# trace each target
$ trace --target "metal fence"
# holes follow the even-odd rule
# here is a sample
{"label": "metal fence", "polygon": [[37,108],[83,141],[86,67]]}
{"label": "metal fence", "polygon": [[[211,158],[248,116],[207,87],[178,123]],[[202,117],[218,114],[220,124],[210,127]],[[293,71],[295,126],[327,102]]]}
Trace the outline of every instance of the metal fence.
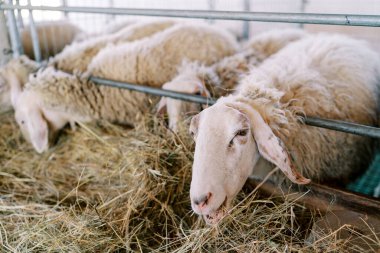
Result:
{"label": "metal fence", "polygon": [[[182,18],[213,19],[226,20],[237,20],[246,21],[243,31],[246,38],[249,34],[249,21],[294,23],[303,24],[318,24],[329,25],[352,26],[380,27],[380,15],[329,14],[284,13],[239,11],[192,10],[154,9],[144,9],[101,7],[77,7],[61,6],[57,7],[47,6],[32,6],[29,1],[28,5],[13,4],[12,0],[10,0],[6,3],[0,3],[0,20],[6,9],[9,26],[9,32],[14,56],[19,56],[22,52],[22,48],[18,28],[16,21],[15,11],[28,10],[29,14],[31,33],[36,60],[40,61],[41,51],[38,44],[38,37],[33,19],[33,11],[53,11],[67,13],[92,13],[116,15],[128,15],[151,16]],[[114,81],[96,77],[90,77],[95,84],[111,86],[117,88],[127,89],[159,96],[165,96],[187,101],[205,104],[214,104],[215,100],[199,96],[165,90],[146,86]],[[308,125],[324,128],[375,138],[380,138],[380,128],[368,126],[347,122],[335,120],[310,117],[305,116],[304,122]],[[250,9],[249,2],[245,2],[246,8]]]}

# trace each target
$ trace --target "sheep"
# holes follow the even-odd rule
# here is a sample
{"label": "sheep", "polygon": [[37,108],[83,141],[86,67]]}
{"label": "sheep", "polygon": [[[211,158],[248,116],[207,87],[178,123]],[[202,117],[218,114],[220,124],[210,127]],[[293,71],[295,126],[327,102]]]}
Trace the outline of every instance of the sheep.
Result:
{"label": "sheep", "polygon": [[[234,54],[237,50],[238,46],[235,38],[230,34],[220,28],[202,24],[193,25],[187,24],[179,24],[165,30],[161,33],[143,40],[119,45],[110,44],[95,57],[88,68],[90,72],[94,72],[102,76],[117,76],[124,81],[129,82],[135,82],[149,85],[155,87],[160,87],[174,76],[178,65],[185,59],[189,61],[199,61],[206,65],[212,64],[224,57]],[[123,68],[103,68],[103,64],[112,64],[115,60],[118,57],[118,63],[124,66]],[[123,51],[122,57],[118,56]]]}
{"label": "sheep", "polygon": [[[78,27],[67,21],[52,21],[47,22],[40,22],[36,23],[36,29],[39,40],[39,45],[41,52],[42,59],[47,59],[51,56],[53,56],[58,53],[67,45],[71,44],[75,38],[81,31]],[[31,38],[31,34],[30,25],[20,32],[20,35],[25,54],[31,59],[35,59],[33,48],[33,44]]]}
{"label": "sheep", "polygon": [[39,64],[31,60],[26,56],[24,55],[10,61],[5,65],[0,68],[0,112],[2,113],[11,110],[15,104],[15,100],[21,91],[25,83],[27,82],[29,74],[37,71]]}
{"label": "sheep", "polygon": [[304,115],[325,118],[350,121],[368,125],[377,125],[378,88],[380,77],[380,58],[365,42],[338,35],[320,34],[306,37],[287,46],[258,67],[253,69],[240,81],[236,92],[229,96],[220,98],[215,104],[192,118],[189,129],[195,141],[195,148],[190,195],[193,210],[198,214],[203,216],[207,223],[216,223],[225,215],[237,193],[241,190],[248,177],[255,176],[263,178],[275,167],[279,168],[286,177],[276,174],[272,179],[279,183],[291,183],[285,177],[298,184],[306,184],[313,180],[319,182],[332,182],[344,184],[368,165],[372,150],[372,141],[368,138],[305,125],[302,122]]}
{"label": "sheep", "polygon": [[165,21],[161,21],[139,22],[138,23],[129,25],[117,32],[112,34],[106,34],[101,36],[97,36],[86,40],[74,43],[68,46],[58,55],[51,60],[49,64],[59,69],[69,73],[74,73],[74,71],[80,72],[82,73],[86,71],[90,62],[98,53],[101,50],[109,43],[113,43],[117,44],[141,39],[152,35],[158,32],[162,31],[175,24],[174,21],[163,20]]}
{"label": "sheep", "polygon": [[80,42],[86,40],[86,39],[104,35],[116,33],[130,25],[134,24],[137,22],[134,20],[124,20],[120,21],[115,21],[108,24],[101,30],[96,32],[90,33],[88,33],[84,32],[77,35],[74,40],[76,42]]}
{"label": "sheep", "polygon": [[147,39],[116,46],[112,45],[100,51],[90,64],[88,71],[80,77],[56,70],[51,66],[39,71],[35,76],[30,77],[29,82],[17,100],[15,115],[17,121],[26,139],[33,144],[36,151],[40,153],[47,150],[49,142],[55,138],[57,132],[67,123],[80,122],[102,119],[121,124],[130,124],[134,122],[141,112],[148,112],[151,101],[149,96],[129,91],[103,86],[97,86],[86,78],[90,75],[121,81],[148,85],[158,87],[173,77],[178,64],[185,58],[196,60],[210,64],[226,56],[236,52],[237,44],[236,40],[229,34],[207,25],[189,25],[183,24],[174,26]]}
{"label": "sheep", "polygon": [[[282,31],[276,30],[263,33],[258,35],[252,39],[235,55],[229,56],[214,64],[207,67],[197,62],[185,62],[179,67],[177,76],[172,80],[162,86],[163,89],[186,93],[197,94],[208,97],[218,97],[223,96],[231,92],[237,85],[241,76],[248,72],[249,68],[260,65],[266,59],[290,43],[298,40],[307,36],[307,33],[299,29],[287,29]],[[160,115],[168,112],[168,127],[174,131],[178,131],[178,123],[183,116],[191,112],[199,112],[200,108],[197,104],[164,97],[159,101],[157,112]]]}

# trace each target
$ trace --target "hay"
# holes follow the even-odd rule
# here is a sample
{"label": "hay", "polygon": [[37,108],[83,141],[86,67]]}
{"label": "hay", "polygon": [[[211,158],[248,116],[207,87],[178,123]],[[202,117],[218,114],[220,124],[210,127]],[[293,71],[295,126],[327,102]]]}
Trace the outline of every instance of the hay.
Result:
{"label": "hay", "polygon": [[147,117],[133,130],[103,122],[80,127],[76,132],[66,130],[55,147],[43,155],[38,155],[22,138],[11,113],[1,115],[0,130],[0,244],[3,251],[22,252],[128,252],[132,251],[153,252],[260,252],[351,251],[350,246],[344,241],[336,239],[336,231],[329,234],[322,234],[317,242],[310,244],[305,243],[315,214],[293,202],[285,200],[260,198],[256,193],[242,192],[237,199],[241,202],[230,215],[216,227],[206,226],[202,220],[192,213],[189,201],[189,190],[193,145],[186,132],[176,135],[166,130],[159,121],[151,117]]}

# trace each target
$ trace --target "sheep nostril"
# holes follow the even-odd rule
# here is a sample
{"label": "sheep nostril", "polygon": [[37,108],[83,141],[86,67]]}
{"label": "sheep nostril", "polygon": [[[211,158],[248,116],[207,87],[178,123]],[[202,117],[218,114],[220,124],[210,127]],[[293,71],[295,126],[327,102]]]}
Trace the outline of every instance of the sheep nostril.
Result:
{"label": "sheep nostril", "polygon": [[194,204],[199,207],[202,208],[207,205],[208,205],[208,203],[212,195],[213,194],[209,192],[207,195],[203,195],[203,196],[199,198],[194,200]]}

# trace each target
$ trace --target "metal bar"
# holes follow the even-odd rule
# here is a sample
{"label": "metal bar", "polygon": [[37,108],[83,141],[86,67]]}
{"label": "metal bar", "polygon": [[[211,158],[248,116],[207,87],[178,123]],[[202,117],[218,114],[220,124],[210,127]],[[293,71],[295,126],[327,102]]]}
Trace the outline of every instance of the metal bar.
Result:
{"label": "metal bar", "polygon": [[[34,55],[35,60],[40,63],[41,61],[41,52],[39,43],[39,39],[35,24],[33,16],[33,11],[31,10],[29,10],[29,23],[31,35],[32,42]],[[28,5],[32,6],[31,5],[31,0],[28,0]]]}
{"label": "metal bar", "polygon": [[[62,5],[63,7],[67,7],[67,0],[62,0]],[[64,14],[65,18],[68,18],[68,12],[66,11],[64,11]]]}
{"label": "metal bar", "polygon": [[[8,30],[6,25],[6,21],[5,17],[4,12],[3,10],[0,10],[0,57],[0,66],[4,65],[5,64],[11,59],[12,51],[11,46],[9,41]],[[0,1],[0,5],[2,4]]]}
{"label": "metal bar", "polygon": [[[168,97],[181,100],[210,105],[212,105],[217,101],[213,98],[208,98],[200,96],[177,92],[150,87],[146,86],[114,81],[96,77],[90,77],[90,80],[97,84],[105,85],[107,86],[131,90],[145,93],[153,95]],[[323,119],[312,117],[304,117],[304,123],[308,125],[349,133],[373,138],[380,138],[380,128],[373,127],[342,121],[337,120]]]}
{"label": "metal bar", "polygon": [[[18,9],[17,14],[17,19],[18,27],[23,29],[24,27],[23,19],[22,16],[21,9]],[[16,0],[16,5],[19,5],[19,0]]]}
{"label": "metal bar", "polygon": [[[7,10],[7,13],[8,21],[10,37],[12,46],[13,54],[14,57],[17,57],[23,54],[23,47],[21,42],[20,35],[18,32],[17,23],[16,25],[16,20],[14,12],[14,8]],[[8,6],[9,6],[13,7],[12,2],[12,0],[8,0]],[[3,7],[3,3],[1,6],[0,7]]]}
{"label": "metal bar", "polygon": [[[215,11],[215,0],[208,0],[208,10],[211,11]],[[208,19],[208,22],[211,24],[215,23],[215,20],[213,19]]]}
{"label": "metal bar", "polygon": [[308,117],[305,119],[305,123],[311,126],[313,126],[325,128],[333,130],[339,131],[365,136],[376,138],[380,138],[380,128],[372,127],[373,126],[368,126],[337,120],[333,120],[321,119],[312,117]]}
{"label": "metal bar", "polygon": [[[243,24],[243,38],[247,40],[248,38],[249,40],[250,34],[250,22],[248,21],[244,21]],[[249,12],[250,12],[251,8],[251,0],[243,0],[244,2],[244,11]]]}
{"label": "metal bar", "polygon": [[58,7],[48,6],[26,6],[5,4],[0,6],[0,8],[5,10],[20,9],[45,10],[54,11],[90,13],[97,13],[125,15],[157,16],[191,18],[212,19],[237,20],[269,22],[302,23],[307,24],[322,24],[335,25],[358,26],[365,26],[380,27],[380,15],[365,15],[343,14],[334,14],[290,13],[257,12],[222,11],[190,10],[179,10],[157,9],[143,9],[121,8],[82,7],[66,7],[62,6]]}
{"label": "metal bar", "polygon": [[200,96],[183,93],[168,90],[164,90],[159,88],[155,88],[147,86],[133,84],[115,81],[96,77],[90,77],[90,80],[97,84],[113,87],[125,89],[149,94],[154,95],[168,97],[196,103],[206,104],[211,105],[215,103],[214,99],[207,98]]}
{"label": "metal bar", "polygon": [[[300,13],[305,13],[306,9],[306,5],[308,4],[308,0],[301,0],[300,7]],[[304,28],[304,24],[300,23],[302,24],[299,24],[300,28],[304,29],[302,28]]]}

